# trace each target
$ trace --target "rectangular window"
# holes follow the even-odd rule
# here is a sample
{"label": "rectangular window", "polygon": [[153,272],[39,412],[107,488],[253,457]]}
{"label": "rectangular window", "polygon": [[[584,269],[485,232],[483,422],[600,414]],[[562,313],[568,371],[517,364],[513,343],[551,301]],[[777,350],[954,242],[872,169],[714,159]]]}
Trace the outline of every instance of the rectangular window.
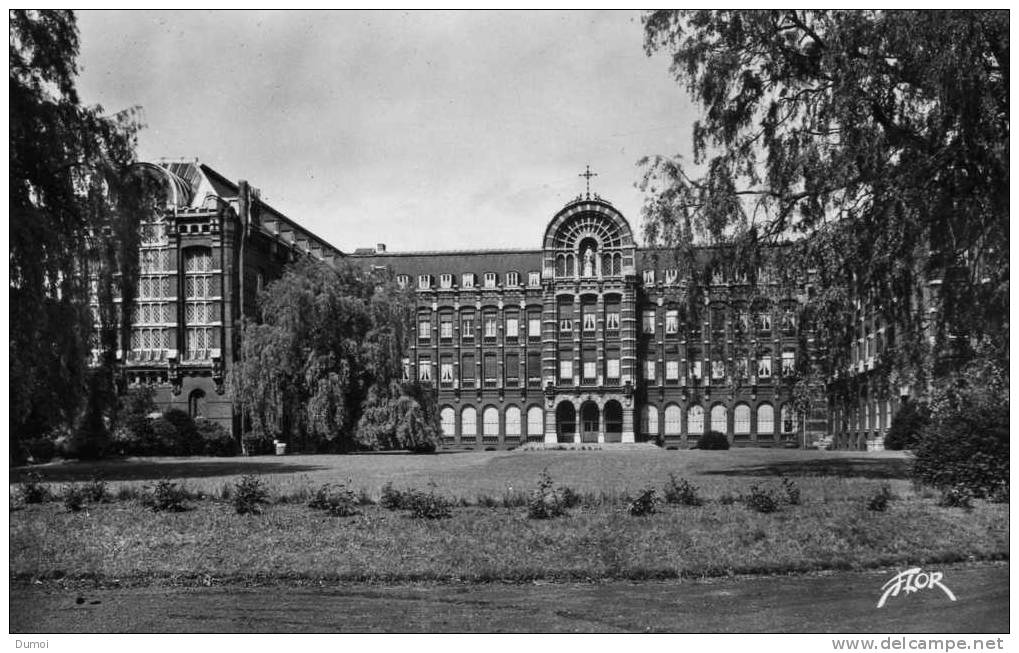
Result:
{"label": "rectangular window", "polygon": [[463,340],[474,340],[474,323],[475,317],[473,313],[469,314],[465,314],[462,318],[462,327],[461,334]]}
{"label": "rectangular window", "polygon": [[717,359],[711,360],[711,371],[713,380],[725,380],[725,364],[723,360]]}
{"label": "rectangular window", "polygon": [[536,287],[541,285],[540,274],[539,272],[528,272],[528,285],[532,287]]}
{"label": "rectangular window", "polygon": [[759,312],[756,317],[757,325],[758,330],[762,332],[770,332],[772,327],[771,324],[771,317],[770,313],[764,312]]}
{"label": "rectangular window", "polygon": [[496,273],[485,273],[484,280],[484,284],[485,288],[495,288],[497,283],[497,277]]}
{"label": "rectangular window", "polygon": [[679,327],[679,314],[678,310],[672,309],[666,310],[665,319],[665,332],[670,335],[678,333]]}
{"label": "rectangular window", "polygon": [[451,341],[453,337],[453,319],[451,314],[440,314],[440,331],[439,336],[442,341]]}
{"label": "rectangular window", "polygon": [[644,334],[655,334],[655,310],[645,310],[642,314],[642,326]]}
{"label": "rectangular window", "polygon": [[541,318],[540,313],[533,312],[528,314],[528,338],[534,340],[540,340],[541,336]]}
{"label": "rectangular window", "polygon": [[560,332],[568,333],[572,331],[572,319],[568,318],[560,318]]}
{"label": "rectangular window", "polygon": [[678,281],[678,269],[667,269],[665,272],[665,283],[671,285],[675,285]]}
{"label": "rectangular window", "polygon": [[454,373],[452,360],[444,357],[440,364],[440,381],[443,387],[452,387],[454,380]]}
{"label": "rectangular window", "polygon": [[737,378],[742,379],[748,378],[748,362],[747,357],[743,356],[736,359],[735,363],[736,367],[736,374]]}
{"label": "rectangular window", "polygon": [[540,352],[527,352],[527,374],[528,384],[533,386],[536,385],[540,386],[541,380],[541,356]]}
{"label": "rectangular window", "polygon": [[448,289],[452,287],[452,274],[442,274],[440,277],[440,287],[444,289]]}
{"label": "rectangular window", "polygon": [[508,272],[506,276],[506,285],[511,286],[519,286],[519,274],[516,272]]}
{"label": "rectangular window", "polygon": [[494,340],[497,336],[497,316],[494,314],[486,314],[484,317],[483,328],[483,332],[485,340]]}
{"label": "rectangular window", "polygon": [[620,311],[618,305],[610,305],[606,307],[605,322],[605,327],[606,331],[619,331],[620,327]]}
{"label": "rectangular window", "polygon": [[426,341],[430,340],[431,334],[431,322],[429,316],[419,316],[418,329],[419,341]]}
{"label": "rectangular window", "polygon": [[761,379],[766,379],[772,377],[772,362],[770,356],[766,356],[761,358],[757,361],[758,375]]}
{"label": "rectangular window", "polygon": [[474,386],[476,376],[475,357],[473,354],[463,354],[460,372],[461,379],[464,388],[473,388]]}
{"label": "rectangular window", "polygon": [[665,375],[666,381],[674,382],[679,380],[679,360],[666,360],[665,365],[666,374]]}
{"label": "rectangular window", "polygon": [[691,378],[695,381],[699,381],[703,378],[702,361],[700,360],[690,360],[690,366]]}
{"label": "rectangular window", "polygon": [[591,333],[596,330],[596,318],[593,306],[587,307],[585,306],[583,313],[583,331]]}
{"label": "rectangular window", "polygon": [[410,280],[409,275],[401,274],[396,277],[397,283],[400,288],[407,288],[409,284]]}
{"label": "rectangular window", "polygon": [[597,353],[595,349],[585,349],[582,353],[583,371],[583,382],[589,384],[597,382],[597,361],[596,357]]}
{"label": "rectangular window", "polygon": [[497,360],[496,355],[492,353],[484,354],[483,363],[483,370],[485,385],[487,387],[494,387],[498,378],[497,367]]}
{"label": "rectangular window", "polygon": [[606,378],[608,382],[614,383],[618,383],[620,376],[620,362],[619,351],[615,350],[610,350],[606,352]]}
{"label": "rectangular window", "polygon": [[505,355],[505,377],[508,386],[515,387],[519,384],[519,354],[513,353]]}
{"label": "rectangular window", "polygon": [[559,326],[560,332],[567,333],[572,332],[574,313],[574,306],[572,301],[561,301],[558,306]]}
{"label": "rectangular window", "polygon": [[431,361],[429,357],[420,357],[418,363],[418,380],[424,382],[430,382],[432,379]]}
{"label": "rectangular window", "polygon": [[644,270],[643,273],[643,280],[645,284],[654,284],[655,280],[655,270]]}
{"label": "rectangular window", "polygon": [[646,360],[645,363],[645,377],[648,382],[652,384],[656,382],[656,361],[652,360]]}
{"label": "rectangular window", "polygon": [[462,275],[461,286],[463,288],[473,288],[475,285],[475,275],[472,273],[465,273]]}
{"label": "rectangular window", "polygon": [[405,357],[402,361],[402,366],[403,372],[402,377],[404,381],[409,381],[411,377],[410,376],[410,359]]}
{"label": "rectangular window", "polygon": [[573,374],[573,360],[560,360],[560,379],[565,382],[572,382]]}
{"label": "rectangular window", "polygon": [[431,285],[431,279],[430,275],[419,275],[418,280],[418,288],[425,290],[430,289]]}
{"label": "rectangular window", "polygon": [[794,376],[796,371],[795,367],[795,352],[787,351],[782,353],[782,375],[785,377]]}
{"label": "rectangular window", "polygon": [[519,320],[516,314],[506,316],[505,336],[507,340],[516,341],[519,333]]}

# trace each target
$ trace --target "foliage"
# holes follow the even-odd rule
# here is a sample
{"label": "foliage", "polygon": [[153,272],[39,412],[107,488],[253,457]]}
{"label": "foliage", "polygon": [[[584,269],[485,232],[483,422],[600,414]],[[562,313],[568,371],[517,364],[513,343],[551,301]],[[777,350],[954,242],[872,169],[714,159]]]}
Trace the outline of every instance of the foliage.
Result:
{"label": "foliage", "polygon": [[794,481],[788,478],[783,477],[781,482],[782,484],[782,489],[785,495],[787,503],[791,505],[799,505],[801,502],[801,491]]}
{"label": "foliage", "polygon": [[258,455],[268,455],[274,453],[274,444],[272,439],[267,435],[252,433],[246,433],[242,439],[245,453],[249,456]]}
{"label": "foliage", "polygon": [[201,449],[206,456],[228,457],[236,455],[237,451],[236,442],[231,434],[220,423],[207,419],[197,419],[195,423],[195,430],[197,437],[201,444]]}
{"label": "foliage", "polygon": [[28,439],[23,442],[23,446],[24,456],[18,462],[30,461],[37,464],[46,463],[53,459],[57,452],[56,446],[52,434],[47,434],[36,438]]}
{"label": "foliage", "polygon": [[697,449],[708,450],[726,450],[730,448],[730,444],[726,435],[717,431],[709,431],[699,437],[696,446]]}
{"label": "foliage", "polygon": [[281,278],[267,286],[259,298],[261,323],[249,323],[244,326],[241,359],[233,372],[232,385],[257,437],[284,439],[297,450],[343,451],[359,445],[371,448],[415,447],[437,438],[438,420],[431,393],[413,383],[393,384],[402,374],[402,358],[406,345],[412,301],[409,291],[399,289],[391,279],[344,262],[335,267],[305,257],[290,266]]}
{"label": "foliage", "polygon": [[669,473],[669,480],[666,484],[664,490],[664,498],[667,503],[689,506],[699,506],[703,504],[703,500],[698,493],[698,488],[685,479],[678,479],[673,473]]}
{"label": "foliage", "polygon": [[170,455],[187,456],[201,454],[203,449],[202,442],[196,428],[193,418],[184,410],[170,408],[163,413],[162,418],[174,426],[176,430],[176,436],[172,445],[166,453]]}
{"label": "foliage", "polygon": [[85,508],[86,502],[86,495],[82,488],[74,484],[67,484],[64,488],[62,495],[64,505],[68,512],[79,512]]}
{"label": "foliage", "polygon": [[413,518],[434,520],[452,517],[452,510],[453,502],[449,499],[437,494],[435,484],[430,482],[430,488],[427,493],[419,490],[412,490],[408,499],[407,506]]}
{"label": "foliage", "polygon": [[269,493],[258,477],[254,475],[245,475],[234,485],[232,493],[232,502],[237,514],[261,514],[263,506],[269,504]]}
{"label": "foliage", "polygon": [[544,469],[539,478],[538,487],[532,492],[528,504],[528,517],[532,519],[548,519],[558,517],[567,514],[567,509],[562,492],[555,488],[547,469]]}
{"label": "foliage", "polygon": [[81,486],[81,490],[86,500],[95,503],[107,502],[110,498],[108,487],[106,481],[98,478],[93,478]]}
{"label": "foliage", "polygon": [[355,492],[342,484],[327,483],[320,486],[316,491],[308,505],[312,508],[326,511],[335,516],[345,517],[357,515],[361,512],[357,509],[358,501]]}
{"label": "foliage", "polygon": [[929,411],[924,403],[915,401],[905,401],[893,417],[889,429],[884,438],[884,447],[889,450],[896,450],[913,449],[918,441],[924,428],[930,423]]}
{"label": "foliage", "polygon": [[967,487],[960,485],[943,488],[938,505],[944,507],[957,507],[965,509],[971,509],[973,494]]}
{"label": "foliage", "polygon": [[[848,366],[857,302],[863,298],[895,331],[895,344],[885,349],[881,363],[896,379],[922,387],[974,353],[972,343],[1007,342],[1009,243],[1009,16],[1007,11],[657,11],[645,15],[645,51],[668,53],[672,72],[703,110],[692,131],[693,159],[649,157],[643,187],[649,194],[643,210],[647,240],[673,246],[681,266],[697,259],[687,255],[695,244],[724,244],[726,256],[753,285],[761,269],[789,279],[811,277],[812,291],[801,324],[830,346],[820,362],[826,377]],[[931,279],[940,280],[935,314],[916,299],[928,295]],[[1007,362],[1006,348],[985,352]],[[933,344],[926,337],[928,318],[933,318]]]}
{"label": "foliage", "polygon": [[771,513],[777,511],[779,507],[779,501],[772,490],[763,488],[756,484],[750,487],[748,492],[741,497],[742,501],[746,507],[761,513]]}
{"label": "foliage", "polygon": [[391,482],[387,482],[381,489],[380,506],[388,510],[399,510],[407,508],[409,501],[408,493],[395,489]]}
{"label": "foliage", "polygon": [[940,490],[963,488],[976,497],[985,497],[1001,485],[1009,482],[1009,421],[1008,376],[1006,371],[979,359],[949,376],[936,388],[931,401],[931,422],[923,431],[916,447],[912,473],[915,480]]}
{"label": "foliage", "polygon": [[[13,455],[22,439],[36,438],[59,426],[75,426],[71,451],[82,458],[103,455],[108,439],[106,428],[116,403],[116,354],[118,338],[127,340],[137,285],[139,220],[156,209],[157,181],[135,164],[135,140],[139,126],[136,109],[108,117],[99,108],[81,105],[75,86],[79,41],[75,18],[70,11],[12,10],[9,14],[9,100],[10,316],[20,326],[10,332],[10,447]],[[89,307],[90,292],[98,302],[94,316]]]}
{"label": "foliage", "polygon": [[25,480],[20,485],[20,492],[24,503],[29,504],[42,503],[46,501],[50,498],[50,492],[48,486],[43,483],[41,475],[36,472],[30,472],[25,476]]}
{"label": "foliage", "polygon": [[647,516],[657,513],[657,506],[660,500],[656,490],[652,487],[647,487],[638,494],[638,496],[628,503],[626,509],[628,514],[632,516]]}
{"label": "foliage", "polygon": [[182,512],[189,509],[187,502],[191,495],[183,485],[161,478],[154,487],[145,486],[146,492],[142,499],[142,504],[155,512]]}
{"label": "foliage", "polygon": [[879,489],[868,501],[867,506],[869,510],[874,511],[883,512],[887,510],[888,504],[893,495],[888,484],[883,484]]}

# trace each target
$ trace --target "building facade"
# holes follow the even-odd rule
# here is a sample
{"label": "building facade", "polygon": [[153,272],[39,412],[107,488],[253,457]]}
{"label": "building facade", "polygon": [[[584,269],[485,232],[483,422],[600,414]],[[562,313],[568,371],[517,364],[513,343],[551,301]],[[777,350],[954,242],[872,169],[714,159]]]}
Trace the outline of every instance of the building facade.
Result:
{"label": "building facade", "polygon": [[[438,397],[444,445],[455,447],[510,447],[526,442],[563,443],[658,442],[666,446],[690,447],[707,431],[723,432],[734,446],[811,446],[819,441],[854,450],[879,448],[898,402],[898,393],[872,377],[852,401],[831,398],[804,410],[794,399],[794,387],[810,368],[819,343],[798,328],[799,310],[809,289],[805,282],[780,282],[763,269],[753,285],[724,256],[704,248],[694,253],[702,275],[692,277],[673,250],[638,247],[628,221],[610,202],[591,195],[576,198],[555,214],[533,250],[390,252],[382,245],[345,254],[262,201],[245,181],[234,182],[195,159],[146,164],[165,180],[166,200],[162,211],[143,222],[139,292],[131,342],[121,353],[124,384],[154,386],[159,409],[178,408],[219,422],[240,436],[239,409],[229,393],[229,374],[240,353],[241,321],[257,317],[256,293],[299,257],[308,256],[329,264],[345,257],[362,266],[388,269],[417,295],[417,313],[404,376],[433,384]],[[859,350],[847,375],[868,375],[885,344],[885,329],[861,313]]]}

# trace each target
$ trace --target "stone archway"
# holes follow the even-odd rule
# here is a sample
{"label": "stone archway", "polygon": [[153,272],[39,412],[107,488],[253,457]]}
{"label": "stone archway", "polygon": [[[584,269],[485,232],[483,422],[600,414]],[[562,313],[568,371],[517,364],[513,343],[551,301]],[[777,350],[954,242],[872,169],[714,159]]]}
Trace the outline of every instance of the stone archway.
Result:
{"label": "stone archway", "polygon": [[590,443],[596,443],[599,441],[600,425],[600,412],[598,404],[592,400],[588,400],[581,405],[580,416],[580,424],[581,442]]}
{"label": "stone archway", "polygon": [[563,401],[556,407],[556,427],[557,441],[561,443],[573,443],[577,429],[577,416],[575,406],[569,401]]}
{"label": "stone archway", "polygon": [[604,441],[608,443],[622,442],[623,420],[623,409],[619,402],[615,400],[610,400],[605,404],[604,411],[605,432]]}

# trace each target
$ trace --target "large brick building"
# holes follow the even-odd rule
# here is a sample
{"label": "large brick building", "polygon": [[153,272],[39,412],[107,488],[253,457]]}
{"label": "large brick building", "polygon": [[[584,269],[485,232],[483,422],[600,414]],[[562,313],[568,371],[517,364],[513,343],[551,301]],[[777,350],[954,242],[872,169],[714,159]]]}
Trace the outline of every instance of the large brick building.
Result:
{"label": "large brick building", "polygon": [[[690,446],[709,429],[725,433],[734,445],[809,445],[829,435],[839,447],[878,448],[897,399],[875,381],[855,404],[835,403],[800,412],[794,408],[793,385],[811,365],[812,353],[824,345],[798,329],[798,310],[808,289],[805,283],[780,283],[764,269],[753,287],[717,252],[702,248],[696,255],[702,273],[694,282],[671,250],[639,247],[627,219],[609,202],[596,196],[577,197],[554,215],[532,250],[390,252],[382,245],[347,255],[260,200],[244,181],[235,183],[198,161],[163,161],[150,167],[166,179],[166,209],[144,223],[138,307],[131,344],[122,357],[127,383],[154,385],[160,408],[176,407],[220,422],[239,434],[238,410],[230,397],[228,375],[239,352],[239,320],[256,316],[256,292],[300,255],[330,263],[344,256],[363,266],[388,268],[418,296],[418,313],[404,374],[434,384],[447,446],[509,446],[524,442],[629,442],[654,439],[667,445]],[[860,348],[851,373],[865,373],[879,352],[883,330],[862,318]]]}

